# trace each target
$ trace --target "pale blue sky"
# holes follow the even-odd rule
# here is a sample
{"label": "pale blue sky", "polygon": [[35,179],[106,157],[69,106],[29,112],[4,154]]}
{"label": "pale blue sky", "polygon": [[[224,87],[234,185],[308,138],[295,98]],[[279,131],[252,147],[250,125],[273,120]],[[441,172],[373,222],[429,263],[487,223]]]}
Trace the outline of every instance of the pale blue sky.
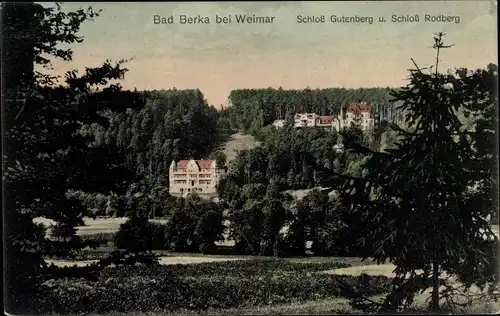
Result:
{"label": "pale blue sky", "polygon": [[[225,103],[230,90],[241,88],[264,88],[268,87],[301,88],[399,86],[403,84],[412,58],[423,66],[433,63],[434,53],[430,48],[433,34],[442,31],[447,33],[445,42],[456,45],[442,54],[442,68],[460,67],[477,68],[497,60],[497,34],[496,7],[494,1],[469,1],[333,2],[236,2],[139,3],[63,3],[65,11],[90,6],[104,11],[95,21],[86,23],[81,30],[85,42],[74,46],[74,61],[69,64],[60,62],[53,64],[58,71],[97,65],[106,59],[116,60],[135,58],[126,65],[130,69],[123,83],[124,87],[141,89],[200,88],[212,105]],[[328,20],[332,14],[345,15],[373,16],[374,24],[332,24]],[[275,24],[235,24],[235,14],[250,14],[275,16]],[[212,23],[208,25],[179,25],[178,20],[181,14],[209,16]],[[379,23],[377,18],[383,16],[389,21],[392,15],[420,14],[420,23]],[[422,21],[424,14],[439,14],[460,16],[460,23],[427,23]],[[297,15],[325,15],[325,24],[297,24]],[[164,16],[174,15],[176,25],[154,25],[153,18],[154,14]],[[215,14],[232,15],[233,23],[229,25],[215,24]]]}

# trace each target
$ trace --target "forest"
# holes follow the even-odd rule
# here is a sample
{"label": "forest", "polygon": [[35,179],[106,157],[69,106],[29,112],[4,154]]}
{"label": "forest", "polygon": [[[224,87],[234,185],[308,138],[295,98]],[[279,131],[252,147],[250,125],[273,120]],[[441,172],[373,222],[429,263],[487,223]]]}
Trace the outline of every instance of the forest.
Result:
{"label": "forest", "polygon": [[292,115],[296,113],[313,112],[319,115],[339,115],[341,108],[345,108],[348,104],[363,101],[369,102],[378,113],[382,121],[401,121],[402,113],[397,107],[398,103],[391,95],[391,88],[361,88],[353,89],[339,88],[313,89],[307,88],[299,90],[286,90],[281,87],[277,89],[270,88],[264,89],[244,89],[231,91],[228,97],[231,110],[231,127],[248,132],[253,135],[260,128],[270,124],[277,119],[285,119],[288,113]]}

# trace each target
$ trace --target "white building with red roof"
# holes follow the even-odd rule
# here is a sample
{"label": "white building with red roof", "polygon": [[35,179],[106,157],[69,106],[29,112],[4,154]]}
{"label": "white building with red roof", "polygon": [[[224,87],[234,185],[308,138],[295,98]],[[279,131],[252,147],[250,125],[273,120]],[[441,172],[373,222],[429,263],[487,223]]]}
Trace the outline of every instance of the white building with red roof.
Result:
{"label": "white building with red roof", "polygon": [[374,119],[372,111],[372,105],[366,102],[358,102],[356,103],[352,103],[347,106],[345,118],[341,110],[341,116],[343,119],[343,126],[340,128],[347,128],[353,125],[358,125],[362,130],[366,130],[374,127]]}
{"label": "white building with red roof", "polygon": [[226,170],[218,166],[215,160],[192,160],[186,160],[172,161],[169,170],[169,193],[174,196],[183,197],[187,196],[189,193],[196,192],[199,197],[210,199],[217,197],[217,185]]}
{"label": "white building with red roof", "polygon": [[[337,131],[338,132],[353,125],[358,125],[363,131],[374,127],[374,117],[371,104],[364,102],[358,102],[356,103],[352,103],[347,106],[345,112],[341,107],[340,116],[335,116],[331,115],[325,116],[318,115],[315,113],[296,113],[294,116],[294,128],[316,127],[320,127]],[[284,120],[275,120],[272,125],[278,128],[282,128],[284,125]]]}
{"label": "white building with red roof", "polygon": [[316,123],[315,127],[322,127],[328,129],[333,129],[339,132],[340,128],[340,121],[338,117],[331,115],[329,116],[317,116]]}

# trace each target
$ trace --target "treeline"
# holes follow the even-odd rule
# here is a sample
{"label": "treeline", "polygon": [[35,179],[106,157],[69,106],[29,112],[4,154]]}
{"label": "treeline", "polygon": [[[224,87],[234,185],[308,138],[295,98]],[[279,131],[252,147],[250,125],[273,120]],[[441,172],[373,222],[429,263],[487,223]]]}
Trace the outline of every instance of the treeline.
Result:
{"label": "treeline", "polygon": [[224,240],[224,225],[222,204],[215,203],[210,201],[202,200],[194,194],[185,199],[176,199],[176,203],[169,205],[170,210],[168,222],[164,224],[149,221],[147,217],[131,215],[128,221],[121,225],[120,229],[114,236],[114,244],[120,249],[126,249],[130,251],[137,252],[146,251],[154,249],[159,250],[171,250],[179,252],[195,252],[212,253],[216,252],[216,247],[215,242]]}
{"label": "treeline", "polygon": [[[309,249],[315,255],[332,255],[347,256],[360,255],[351,248],[350,241],[342,236],[341,232],[344,227],[340,219],[340,214],[335,197],[317,189],[313,190],[300,201],[296,201],[288,193],[280,193],[274,184],[253,183],[244,186],[239,195],[227,203],[216,203],[202,200],[195,195],[183,199],[174,207],[166,223],[153,222],[144,217],[133,216],[121,226],[119,230],[113,237],[113,242],[117,248],[135,252],[155,250],[170,250],[178,252],[199,252],[207,254],[238,254],[275,256],[280,257],[305,255],[308,250],[307,243],[312,243]],[[218,246],[216,243],[225,241],[225,235],[235,242],[234,247]]]}
{"label": "treeline", "polygon": [[270,124],[277,119],[285,119],[286,115],[301,112],[314,112],[320,115],[338,115],[341,108],[353,102],[364,101],[369,102],[379,109],[380,119],[392,121],[401,119],[401,114],[391,102],[390,88],[368,88],[350,89],[340,88],[288,90],[268,88],[266,89],[244,89],[231,91],[229,98],[231,104],[230,111],[232,127],[245,132],[252,134],[261,127]]}

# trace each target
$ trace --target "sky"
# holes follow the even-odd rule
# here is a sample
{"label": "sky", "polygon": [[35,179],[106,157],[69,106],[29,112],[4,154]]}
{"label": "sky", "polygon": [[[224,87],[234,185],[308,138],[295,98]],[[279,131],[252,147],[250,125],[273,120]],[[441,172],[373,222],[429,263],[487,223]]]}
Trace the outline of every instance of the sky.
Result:
{"label": "sky", "polygon": [[[488,0],[464,1],[382,1],[314,2],[247,2],[123,3],[63,3],[64,11],[91,6],[102,11],[95,21],[84,23],[79,34],[85,38],[83,43],[73,45],[74,57],[72,62],[54,62],[54,71],[62,73],[70,69],[81,69],[97,66],[106,60],[132,59],[125,65],[129,70],[122,84],[125,89],[149,90],[156,89],[201,89],[209,103],[216,106],[227,105],[227,97],[232,89],[279,87],[290,89],[342,87],[348,88],[369,87],[398,87],[404,85],[413,58],[418,65],[424,67],[434,64],[435,52],[431,49],[435,32],[446,32],[445,43],[455,45],[441,53],[440,69],[485,67],[490,62],[497,63],[497,15],[496,2]],[[274,16],[274,24],[236,24],[236,15],[243,15]],[[331,15],[340,16],[373,17],[373,23],[331,23]],[[180,24],[180,15],[210,17],[210,24]],[[433,16],[459,16],[459,23],[425,21],[425,14]],[[298,16],[322,16],[326,19],[324,23],[298,23]],[[419,16],[419,22],[391,22],[393,16]],[[154,15],[174,18],[174,24],[154,24]],[[216,16],[232,16],[232,24],[216,24]],[[382,16],[387,22],[378,22]]]}

